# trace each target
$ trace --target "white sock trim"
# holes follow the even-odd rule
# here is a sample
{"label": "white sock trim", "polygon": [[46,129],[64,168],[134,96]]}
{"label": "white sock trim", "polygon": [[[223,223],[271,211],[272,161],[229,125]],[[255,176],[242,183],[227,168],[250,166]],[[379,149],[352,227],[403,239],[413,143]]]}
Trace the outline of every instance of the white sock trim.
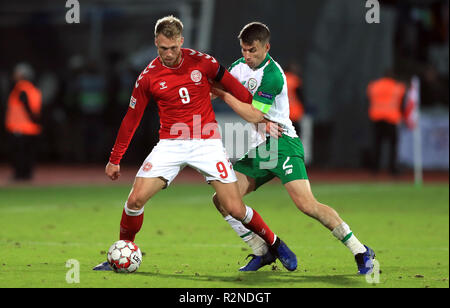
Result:
{"label": "white sock trim", "polygon": [[240,237],[245,241],[249,240],[250,238],[254,236],[253,232],[245,227],[242,222],[236,219],[230,215],[224,217],[225,220],[239,236]]}
{"label": "white sock trim", "polygon": [[344,222],[342,224],[333,229],[332,234],[339,240],[355,255],[359,253],[362,253],[366,251],[365,247],[360,242],[352,232],[349,226]]}
{"label": "white sock trim", "polygon": [[252,208],[248,207],[250,206],[245,205],[246,209],[246,213],[243,220],[242,219],[242,223],[247,224],[252,220],[253,216],[253,212]]}
{"label": "white sock trim", "polygon": [[267,253],[268,247],[266,243],[263,239],[253,232],[245,227],[242,222],[234,218],[230,215],[223,218],[232,228],[237,234],[252,250],[254,255],[261,256]]}
{"label": "white sock trim", "polygon": [[338,240],[342,241],[346,236],[352,232],[350,229],[350,227],[344,222],[338,226],[334,229],[333,229],[332,233]]}
{"label": "white sock trim", "polygon": [[132,210],[128,208],[127,203],[126,201],[125,203],[125,204],[124,208],[126,215],[131,216],[137,216],[141,215],[144,211],[144,207],[140,208],[142,209],[136,210]]}

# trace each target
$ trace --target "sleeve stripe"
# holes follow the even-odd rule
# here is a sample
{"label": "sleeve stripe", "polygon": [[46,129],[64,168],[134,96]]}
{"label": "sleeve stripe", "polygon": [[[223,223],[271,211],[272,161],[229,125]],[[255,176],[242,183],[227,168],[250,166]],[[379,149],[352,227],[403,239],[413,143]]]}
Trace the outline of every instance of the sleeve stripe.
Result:
{"label": "sleeve stripe", "polygon": [[265,104],[255,100],[252,101],[252,106],[265,114],[268,112],[271,106],[272,105]]}

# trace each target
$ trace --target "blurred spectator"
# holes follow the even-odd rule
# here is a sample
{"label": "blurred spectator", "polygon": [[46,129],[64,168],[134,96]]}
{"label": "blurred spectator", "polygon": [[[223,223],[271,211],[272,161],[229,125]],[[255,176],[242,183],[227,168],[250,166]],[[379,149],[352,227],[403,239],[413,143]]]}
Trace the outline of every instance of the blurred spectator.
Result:
{"label": "blurred spectator", "polygon": [[303,82],[301,76],[301,68],[296,62],[292,62],[286,67],[285,72],[287,86],[289,102],[290,114],[290,118],[296,130],[297,134],[300,134],[300,122],[304,114],[304,107],[302,103],[303,97]]}
{"label": "blurred spectator", "polygon": [[81,118],[79,104],[79,88],[78,81],[85,65],[85,59],[82,55],[76,54],[69,57],[66,68],[61,78],[60,99],[58,105],[60,111],[55,119],[56,120],[54,124],[58,131],[58,147],[60,150],[61,155],[60,159],[65,162],[81,162],[83,159],[82,151],[83,147],[80,118]]}
{"label": "blurred spectator", "polygon": [[421,87],[421,105],[425,107],[432,106],[441,105],[448,106],[449,104],[448,77],[447,79],[441,76],[438,71],[433,65],[429,65],[425,68],[421,78],[422,82]]}
{"label": "blurred spectator", "polygon": [[33,175],[34,164],[36,145],[36,137],[41,134],[42,129],[40,122],[42,103],[42,97],[41,92],[32,82],[34,75],[33,67],[26,63],[18,63],[14,69],[12,78],[15,83],[8,99],[7,106],[5,124],[9,137],[10,142],[9,153],[11,156],[11,161],[14,171],[13,180],[30,180]]}
{"label": "blurred spectator", "polygon": [[427,66],[432,65],[437,71],[441,78],[448,78],[449,31],[449,19],[448,14],[449,4],[449,0],[436,0],[429,4],[425,4],[402,2],[398,3],[398,12],[397,29],[395,38],[397,55],[396,60],[396,66],[398,70],[408,75],[412,75],[424,70]]}
{"label": "blurred spectator", "polygon": [[106,103],[106,80],[104,76],[101,72],[97,64],[91,61],[84,67],[75,81],[75,92],[77,93],[75,103],[76,113],[78,116],[76,129],[81,132],[82,139],[79,145],[77,156],[81,161],[91,163],[103,161],[105,153],[104,148],[105,144],[104,131],[104,115]]}
{"label": "blurred spectator", "polygon": [[382,78],[370,82],[367,88],[367,93],[369,100],[369,117],[374,126],[373,170],[376,174],[380,170],[383,141],[387,141],[389,146],[389,172],[394,175],[398,173],[397,161],[397,147],[398,139],[397,126],[401,123],[404,107],[404,100],[406,89],[406,85],[394,79],[394,73],[389,69]]}

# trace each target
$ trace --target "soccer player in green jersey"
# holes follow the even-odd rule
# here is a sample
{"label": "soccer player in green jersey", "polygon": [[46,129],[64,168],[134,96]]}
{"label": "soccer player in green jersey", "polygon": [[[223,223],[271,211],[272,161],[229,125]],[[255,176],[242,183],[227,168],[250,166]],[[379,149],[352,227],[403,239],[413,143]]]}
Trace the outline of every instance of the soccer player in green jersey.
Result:
{"label": "soccer player in green jersey", "polygon": [[[254,191],[267,182],[275,177],[279,178],[298,209],[307,215],[319,221],[325,227],[353,253],[357,264],[359,274],[366,274],[372,271],[375,254],[373,250],[361,243],[334,209],[317,201],[312,193],[305,166],[303,145],[294,128],[289,118],[289,103],[285,75],[279,64],[269,55],[270,43],[270,32],[267,26],[259,22],[253,22],[244,26],[238,37],[243,57],[234,62],[230,68],[230,73],[242,83],[254,95],[252,104],[243,103],[227,92],[216,87],[212,87],[212,93],[226,102],[236,113],[249,122],[256,124],[265,119],[275,123],[283,129],[280,139],[272,135],[261,136],[256,129],[252,135],[252,141],[251,148],[247,154],[235,163],[234,167],[238,180],[239,189],[242,196]],[[253,250],[252,258],[248,264],[239,270],[244,271],[255,271],[262,267],[275,261],[275,257],[271,253],[266,244],[261,238],[227,213],[221,205],[219,199],[214,195],[213,202],[229,224],[237,233]]]}

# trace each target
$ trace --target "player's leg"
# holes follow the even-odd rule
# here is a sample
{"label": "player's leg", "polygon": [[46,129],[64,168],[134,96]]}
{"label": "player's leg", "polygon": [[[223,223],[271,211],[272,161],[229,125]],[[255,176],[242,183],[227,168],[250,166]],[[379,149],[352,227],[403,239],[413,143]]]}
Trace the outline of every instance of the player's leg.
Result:
{"label": "player's leg", "polygon": [[[161,140],[153,149],[140,168],[137,174],[132,188],[129,194],[122,213],[120,224],[120,239],[134,241],[136,235],[142,227],[144,215],[144,206],[152,196],[169,185],[183,167],[182,160],[185,155],[183,144],[179,142],[173,142],[166,140]],[[111,269],[107,262],[103,262],[92,269],[102,271]]]}
{"label": "player's leg", "polygon": [[234,218],[242,222],[245,227],[259,235],[268,245],[271,252],[279,258],[285,268],[291,271],[295,270],[297,267],[297,260],[295,254],[288,248],[286,244],[271,231],[258,212],[243,203],[239,191],[237,183],[223,183],[219,181],[210,181],[215,190],[219,201],[224,210],[230,214]]}
{"label": "player's leg", "polygon": [[310,183],[306,178],[301,180],[296,180],[289,182],[284,185],[287,191],[291,198],[294,202],[298,209],[307,215],[318,220],[326,227],[332,231],[332,230],[343,222],[336,211],[328,206],[321,203],[316,200],[311,190]]}
{"label": "player's leg", "polygon": [[143,222],[144,205],[156,193],[170,184],[182,168],[183,160],[186,155],[186,148],[181,141],[173,142],[166,140],[161,140],[147,157],[137,173],[135,181],[125,204],[120,225],[120,239],[134,241],[135,236],[139,231]]}
{"label": "player's leg", "polygon": [[125,240],[134,241],[136,235],[142,227],[144,214],[144,206],[150,198],[166,186],[166,181],[160,178],[152,178],[136,177],[135,181],[129,195],[124,207],[120,224],[120,239]]}
{"label": "player's leg", "polygon": [[313,194],[308,180],[296,180],[287,183],[284,185],[288,193],[299,210],[322,223],[327,228],[331,231],[333,235],[345,245],[353,254],[357,263],[359,273],[366,274],[373,266],[372,261],[375,256],[374,252],[369,248],[361,243],[353,233],[349,226],[342,220],[337,212],[332,208],[317,201]]}
{"label": "player's leg", "polygon": [[[260,186],[272,179],[274,176],[268,169],[260,168],[259,147],[251,150],[242,158],[233,165],[238,182],[238,185],[241,198],[245,195],[255,190]],[[240,222],[226,212],[221,205],[216,194],[213,198],[214,203],[227,222],[242,239],[242,240],[248,244],[253,251],[254,255],[258,256],[262,256],[266,254],[268,250],[268,247],[263,239],[247,228]]]}
{"label": "player's leg", "polygon": [[[231,216],[221,205],[216,193],[213,196],[213,202],[218,210],[223,215],[224,219],[242,240],[249,246],[253,253],[247,257],[252,257],[250,261],[239,269],[241,271],[256,271],[264,266],[275,262],[276,257],[269,249],[269,245],[258,235],[249,229],[240,221]],[[238,181],[238,185],[241,198],[256,189],[256,180],[242,173],[235,171]]]}
{"label": "player's leg", "polygon": [[[222,215],[224,219],[238,235],[252,250],[254,255],[261,256],[267,253],[268,249],[266,244],[264,240],[256,234],[244,226],[241,221],[237,220],[232,216],[224,209],[220,203],[216,193],[213,196],[213,202],[217,209]],[[238,185],[239,191],[241,198],[251,192],[255,190],[255,179],[247,176],[239,172],[235,172],[238,180]]]}
{"label": "player's leg", "polygon": [[[142,227],[144,214],[144,205],[149,199],[166,186],[166,182],[159,178],[150,178],[136,177],[134,183],[124,207],[121,218],[120,225],[120,240],[125,240],[134,241],[136,235]],[[112,270],[107,261],[99,264],[93,268],[93,270],[100,271],[108,271]]]}
{"label": "player's leg", "polygon": [[[344,225],[346,226],[335,210],[328,206],[317,201],[312,192],[304,161],[304,153],[303,146],[299,138],[292,138],[288,136],[283,136],[279,141],[278,147],[279,151],[278,158],[278,165],[272,171],[282,182],[291,198],[299,210],[320,222],[331,231],[342,229]],[[351,241],[347,243],[354,254],[366,251],[364,247],[354,236]],[[341,239],[342,240],[351,232],[347,232]]]}
{"label": "player's leg", "polygon": [[[247,176],[246,175],[236,171],[235,172],[237,180],[239,193],[241,197],[241,198],[246,195],[253,191],[255,188],[255,179],[252,178]],[[229,214],[221,205],[219,201],[216,193],[214,193],[213,198],[213,202],[217,209],[222,215],[224,217],[230,216],[229,215]]]}
{"label": "player's leg", "polygon": [[304,151],[302,143],[298,137],[293,138],[288,136],[284,136],[279,141],[278,147],[279,151],[278,158],[278,164],[272,171],[282,182],[291,198],[297,206],[297,208],[307,215],[319,220],[324,226],[332,230],[343,222],[336,211],[326,205],[322,204],[317,201],[312,193],[304,161]]}
{"label": "player's leg", "polygon": [[276,255],[288,270],[294,270],[297,265],[296,256],[287,247],[269,228],[258,213],[243,203],[237,182],[236,174],[235,173],[220,139],[209,139],[205,140],[194,140],[189,159],[187,164],[204,174],[206,179],[215,189],[218,201],[221,205],[225,213],[227,213],[237,220],[243,223],[246,228],[261,236],[268,245],[275,250]]}
{"label": "player's leg", "polygon": [[[221,206],[216,193],[213,196],[213,202],[217,209],[222,215],[224,219],[237,234],[252,250],[253,254],[251,254],[252,258],[247,265],[240,268],[241,271],[255,271],[264,266],[272,263],[275,261],[276,257],[271,254],[265,241],[255,233],[244,226],[242,222],[233,217]],[[235,172],[238,180],[238,185],[241,198],[247,194],[255,190],[256,184],[255,179],[247,176],[239,172]]]}
{"label": "player's leg", "polygon": [[221,206],[224,213],[227,213],[237,220],[242,222],[250,227],[250,229],[257,229],[257,232],[263,235],[265,241],[271,246],[276,240],[276,236],[268,227],[254,210],[244,204],[241,198],[237,182],[229,183],[223,183],[217,180],[215,180],[210,182],[216,192],[217,199]]}
{"label": "player's leg", "polygon": [[304,153],[303,146],[299,138],[292,138],[288,136],[284,136],[279,140],[278,149],[278,165],[272,171],[282,182],[291,198],[299,210],[322,223],[327,228],[332,232],[334,236],[340,240],[347,246],[357,259],[358,267],[360,269],[359,257],[368,251],[365,246],[361,244],[345,222],[343,222],[336,211],[327,205],[318,202],[312,193],[304,161]]}

